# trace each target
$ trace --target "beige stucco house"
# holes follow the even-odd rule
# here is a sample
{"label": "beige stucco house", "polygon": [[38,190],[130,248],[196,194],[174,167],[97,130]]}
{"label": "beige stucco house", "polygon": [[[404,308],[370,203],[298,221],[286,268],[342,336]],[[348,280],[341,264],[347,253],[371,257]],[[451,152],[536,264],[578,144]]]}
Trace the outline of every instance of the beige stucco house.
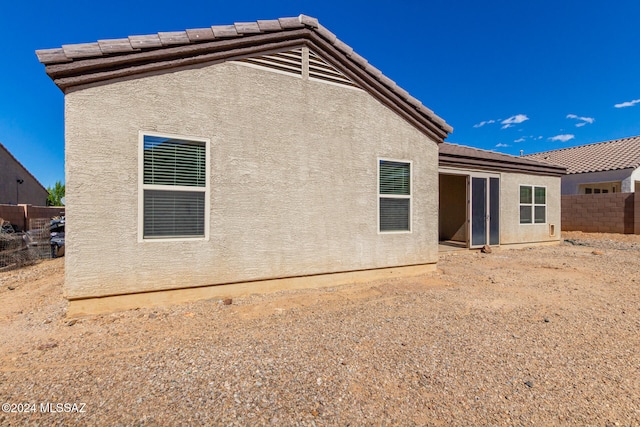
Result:
{"label": "beige stucco house", "polygon": [[311,286],[400,274],[414,274],[432,270],[437,262],[438,148],[452,128],[310,17],[290,18],[71,45],[36,52],[51,78],[65,94],[67,243],[65,290],[71,314],[296,286]]}
{"label": "beige stucco house", "polygon": [[[433,271],[438,259],[438,182],[445,166],[439,147],[453,128],[393,82],[311,17],[303,16],[109,40],[36,51],[48,74],[65,94],[67,235],[65,294],[70,301],[69,314],[76,314],[288,288],[326,285]],[[529,241],[549,240],[548,224],[556,222],[555,202],[548,202],[545,223],[513,228],[512,220],[503,221],[502,242],[525,237]],[[517,183],[534,183],[515,175],[502,178],[503,198],[517,196]],[[506,217],[523,208],[517,203],[504,204]],[[559,181],[539,179],[555,193]]]}
{"label": "beige stucco house", "polygon": [[560,192],[561,178],[566,172],[566,168],[524,158],[448,143],[439,145],[439,239],[442,246],[478,248],[485,245],[507,247],[518,247],[524,245],[554,243],[559,243],[561,213]]}

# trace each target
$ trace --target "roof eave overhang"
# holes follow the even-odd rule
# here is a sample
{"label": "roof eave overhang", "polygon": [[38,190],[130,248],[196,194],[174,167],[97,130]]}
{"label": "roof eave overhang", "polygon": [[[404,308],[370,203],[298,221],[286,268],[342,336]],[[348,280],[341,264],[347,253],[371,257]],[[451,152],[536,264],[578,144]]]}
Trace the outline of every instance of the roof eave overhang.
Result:
{"label": "roof eave overhang", "polygon": [[366,71],[366,60],[355,54],[348,56],[314,30],[307,28],[259,34],[220,40],[150,50],[97,58],[77,59],[73,61],[46,65],[45,71],[62,91],[66,93],[72,89],[80,86],[104,82],[115,79],[135,77],[147,73],[192,66],[199,64],[221,62],[305,45],[323,54],[325,58],[362,88],[382,103],[395,112],[437,143],[442,143],[453,129],[445,122],[379,72],[374,74]]}
{"label": "roof eave overhang", "polygon": [[566,175],[566,169],[563,167],[548,165],[537,165],[515,162],[491,160],[471,157],[467,156],[458,156],[440,153],[439,158],[439,167],[450,167],[466,169],[478,169],[490,171],[533,174],[535,175],[554,176],[560,177]]}

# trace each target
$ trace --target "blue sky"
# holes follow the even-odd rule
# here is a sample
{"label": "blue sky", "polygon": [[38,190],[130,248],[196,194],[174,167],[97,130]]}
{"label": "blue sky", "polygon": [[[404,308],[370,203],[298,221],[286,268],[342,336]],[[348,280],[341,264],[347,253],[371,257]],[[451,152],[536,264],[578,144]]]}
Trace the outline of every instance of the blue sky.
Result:
{"label": "blue sky", "polygon": [[528,153],[640,135],[640,2],[627,0],[610,1],[578,0],[500,1],[443,0],[421,1],[277,0],[195,1],[113,1],[105,3],[27,1],[3,2],[0,14],[0,140],[46,187],[64,179],[64,101],[62,92],[52,83],[34,54],[36,49],[144,34],[306,14],[314,17],[375,66],[452,125],[455,130],[447,141],[516,155],[522,150]]}

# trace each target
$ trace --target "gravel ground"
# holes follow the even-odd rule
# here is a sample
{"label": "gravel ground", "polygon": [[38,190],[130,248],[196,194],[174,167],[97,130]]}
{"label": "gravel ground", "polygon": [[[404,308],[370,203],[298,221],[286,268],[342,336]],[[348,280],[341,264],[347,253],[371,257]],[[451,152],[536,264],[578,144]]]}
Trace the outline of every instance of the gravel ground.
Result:
{"label": "gravel ground", "polygon": [[214,300],[164,308],[146,309],[75,319],[65,319],[66,304],[62,297],[63,260],[48,261],[17,271],[0,273],[0,403],[15,404],[9,409],[33,411],[26,413],[0,413],[0,425],[373,425],[553,425],[640,426],[640,236],[564,233],[562,245],[516,250],[495,250],[490,254],[468,251],[442,254],[439,273],[405,280],[390,280],[315,290],[300,290],[236,298],[230,306]]}

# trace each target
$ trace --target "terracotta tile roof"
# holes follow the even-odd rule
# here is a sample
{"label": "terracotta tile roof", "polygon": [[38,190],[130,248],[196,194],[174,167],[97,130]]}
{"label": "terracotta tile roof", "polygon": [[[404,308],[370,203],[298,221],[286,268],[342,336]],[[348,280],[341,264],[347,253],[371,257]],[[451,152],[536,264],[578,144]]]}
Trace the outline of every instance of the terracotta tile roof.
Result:
{"label": "terracotta tile roof", "polygon": [[78,44],[64,45],[60,48],[37,50],[36,54],[40,62],[46,65],[46,72],[63,91],[70,87],[144,72],[207,61],[232,59],[234,54],[246,56],[256,50],[256,46],[269,44],[270,49],[277,49],[308,41],[316,45],[327,46],[334,52],[347,60],[349,70],[372,82],[381,97],[389,97],[388,90],[401,101],[400,106],[412,116],[416,113],[431,123],[431,130],[440,142],[454,130],[445,121],[383,74],[318,22],[317,18],[301,15],[294,17],[239,23],[173,32],[162,32],[155,34]]}
{"label": "terracotta tile roof", "polygon": [[525,157],[533,160],[537,160],[565,166],[569,174],[614,170],[640,167],[640,136],[635,136],[627,138],[549,151],[527,155]]}
{"label": "terracotta tile roof", "polygon": [[476,168],[493,171],[515,172],[557,176],[565,175],[566,171],[564,167],[529,159],[466,146],[449,143],[444,143],[439,145],[439,165],[462,168]]}

